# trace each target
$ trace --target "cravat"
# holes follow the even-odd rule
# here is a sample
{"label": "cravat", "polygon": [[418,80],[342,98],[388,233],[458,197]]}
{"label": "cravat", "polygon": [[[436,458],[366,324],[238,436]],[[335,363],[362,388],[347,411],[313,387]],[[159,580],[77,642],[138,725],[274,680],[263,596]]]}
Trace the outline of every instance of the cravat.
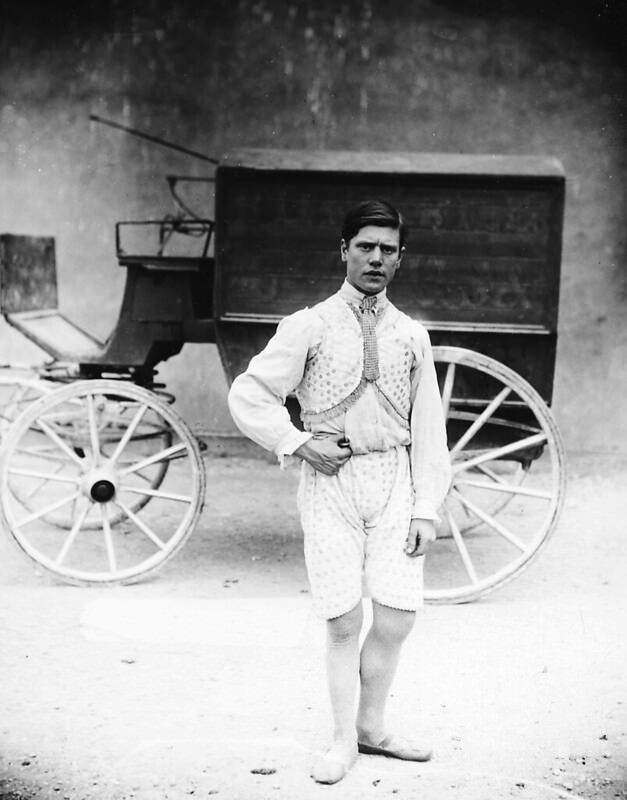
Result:
{"label": "cravat", "polygon": [[363,336],[363,347],[364,363],[363,376],[368,381],[373,381],[377,380],[379,376],[378,353],[376,334],[376,312],[377,296],[365,296],[362,300],[360,305],[361,317],[361,325]]}

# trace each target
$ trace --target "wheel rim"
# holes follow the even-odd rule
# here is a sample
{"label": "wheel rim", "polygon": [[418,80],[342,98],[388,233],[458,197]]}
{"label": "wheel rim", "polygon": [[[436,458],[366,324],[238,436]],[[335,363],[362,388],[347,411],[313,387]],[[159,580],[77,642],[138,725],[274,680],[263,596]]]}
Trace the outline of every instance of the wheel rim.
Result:
{"label": "wheel rim", "polygon": [[534,388],[516,373],[496,360],[462,348],[436,347],[434,351],[446,420],[453,476],[450,490],[440,512],[442,523],[425,563],[425,599],[429,602],[451,603],[468,601],[484,595],[512,579],[536,557],[555,529],[563,501],[565,482],[564,457],[560,434],[549,410]]}
{"label": "wheel rim", "polygon": [[54,385],[39,379],[32,370],[17,368],[2,368],[0,372],[0,442],[4,439],[13,423],[24,410],[43,395],[47,394],[54,390]]}
{"label": "wheel rim", "polygon": [[106,379],[72,383],[35,402],[16,420],[5,439],[1,469],[2,511],[7,527],[22,550],[44,568],[69,581],[93,583],[128,582],[159,567],[177,551],[196,523],[204,500],[204,470],[196,440],[174,410],[143,388]]}

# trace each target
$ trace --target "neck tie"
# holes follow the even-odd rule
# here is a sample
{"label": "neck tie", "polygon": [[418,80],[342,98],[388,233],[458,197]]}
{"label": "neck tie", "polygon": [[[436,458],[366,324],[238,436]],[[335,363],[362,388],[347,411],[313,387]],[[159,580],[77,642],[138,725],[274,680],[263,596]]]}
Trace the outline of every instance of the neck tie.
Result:
{"label": "neck tie", "polygon": [[360,306],[361,316],[361,325],[363,336],[363,347],[364,363],[363,376],[368,381],[375,381],[379,378],[378,352],[376,334],[376,310],[377,296],[367,296],[362,299]]}

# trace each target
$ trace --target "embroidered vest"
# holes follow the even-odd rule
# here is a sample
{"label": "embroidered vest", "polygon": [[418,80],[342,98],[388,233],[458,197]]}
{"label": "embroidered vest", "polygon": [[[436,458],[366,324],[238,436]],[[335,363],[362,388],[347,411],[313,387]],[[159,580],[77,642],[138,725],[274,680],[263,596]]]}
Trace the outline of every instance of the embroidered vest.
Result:
{"label": "embroidered vest", "polygon": [[[346,302],[336,294],[312,308],[324,322],[324,331],[320,344],[308,360],[302,380],[295,392],[301,407],[301,415],[304,422],[314,423],[333,418],[350,408],[362,395],[368,385],[363,375],[363,336],[358,319]],[[403,424],[407,424],[410,410],[411,370],[414,358],[408,337],[402,335],[402,326],[398,325],[403,315],[388,301],[377,322],[377,337],[379,360],[379,378],[370,384],[377,390],[378,401]]]}

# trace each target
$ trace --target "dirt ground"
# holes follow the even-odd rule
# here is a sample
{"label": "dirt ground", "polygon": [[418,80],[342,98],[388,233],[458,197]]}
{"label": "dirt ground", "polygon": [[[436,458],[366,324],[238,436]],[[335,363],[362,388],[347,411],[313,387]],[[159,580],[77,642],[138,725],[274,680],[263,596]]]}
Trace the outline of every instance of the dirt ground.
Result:
{"label": "dirt ground", "polygon": [[481,601],[461,606],[427,606],[408,642],[390,703],[389,728],[422,737],[434,746],[436,757],[423,766],[361,755],[349,777],[335,787],[317,786],[308,776],[309,764],[330,733],[323,667],[323,627],[311,614],[294,499],[296,472],[282,473],[267,461],[242,458],[209,458],[207,503],[199,526],[181,553],[157,576],[136,586],[94,589],[62,585],[38,574],[4,535],[0,549],[1,680],[0,685],[0,797],[82,800],[215,798],[227,800],[307,800],[311,798],[422,798],[472,800],[570,798],[627,798],[627,725],[625,613],[627,609],[625,497],[627,459],[571,457],[568,495],[558,531],[537,562],[510,584]]}

